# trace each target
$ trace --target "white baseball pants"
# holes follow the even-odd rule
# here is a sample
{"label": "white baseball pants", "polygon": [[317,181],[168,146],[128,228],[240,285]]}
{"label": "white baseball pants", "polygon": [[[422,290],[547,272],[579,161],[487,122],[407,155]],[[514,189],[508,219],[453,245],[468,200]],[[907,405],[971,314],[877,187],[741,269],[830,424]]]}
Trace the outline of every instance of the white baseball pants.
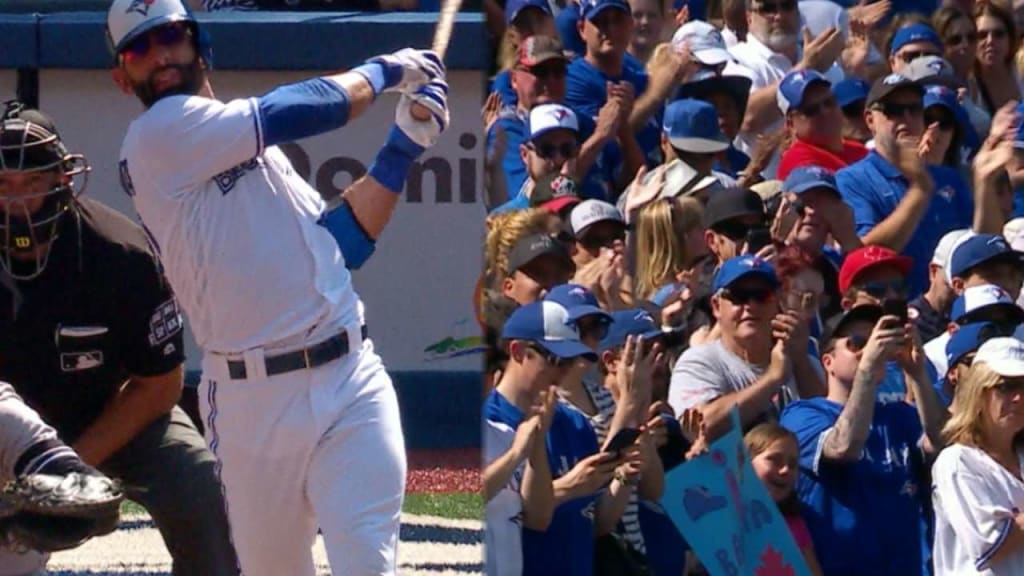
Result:
{"label": "white baseball pants", "polygon": [[262,359],[246,357],[248,380],[230,380],[224,359],[208,354],[204,357],[200,401],[209,447],[219,457],[232,536],[244,576],[314,576],[311,548],[319,526],[323,536],[332,572],[336,576],[396,575],[397,548],[406,472],[406,456],[396,393],[372,342],[366,339],[360,348],[324,366],[267,377],[253,374],[262,367]]}

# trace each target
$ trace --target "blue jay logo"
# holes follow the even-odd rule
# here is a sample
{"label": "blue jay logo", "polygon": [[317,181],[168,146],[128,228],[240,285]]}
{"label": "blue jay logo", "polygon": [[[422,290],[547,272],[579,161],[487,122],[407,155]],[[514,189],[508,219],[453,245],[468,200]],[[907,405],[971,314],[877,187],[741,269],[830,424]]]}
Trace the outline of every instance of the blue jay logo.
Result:
{"label": "blue jay logo", "polygon": [[697,522],[706,515],[726,507],[727,503],[726,498],[720,495],[711,494],[707,487],[701,486],[690,487],[685,490],[683,500],[683,506],[687,515],[693,522]]}
{"label": "blue jay logo", "polygon": [[125,12],[126,14],[137,13],[143,16],[148,16],[148,11],[155,2],[157,0],[132,0]]}

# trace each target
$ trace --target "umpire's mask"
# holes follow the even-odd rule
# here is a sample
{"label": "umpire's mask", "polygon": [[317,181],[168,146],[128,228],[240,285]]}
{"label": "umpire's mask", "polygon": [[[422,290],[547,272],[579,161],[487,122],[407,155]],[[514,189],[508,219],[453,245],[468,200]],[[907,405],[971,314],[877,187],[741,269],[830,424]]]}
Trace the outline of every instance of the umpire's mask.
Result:
{"label": "umpire's mask", "polygon": [[[19,102],[7,102],[0,123],[0,175],[11,174],[49,173],[53,175],[55,184],[39,191],[17,186],[6,186],[0,178],[0,264],[9,275],[20,280],[27,280],[37,277],[45,269],[53,242],[57,236],[59,223],[64,214],[73,208],[75,197],[84,189],[89,168],[83,156],[69,154],[60,139],[52,120],[37,110],[26,109]],[[75,183],[81,184],[75,192]]]}

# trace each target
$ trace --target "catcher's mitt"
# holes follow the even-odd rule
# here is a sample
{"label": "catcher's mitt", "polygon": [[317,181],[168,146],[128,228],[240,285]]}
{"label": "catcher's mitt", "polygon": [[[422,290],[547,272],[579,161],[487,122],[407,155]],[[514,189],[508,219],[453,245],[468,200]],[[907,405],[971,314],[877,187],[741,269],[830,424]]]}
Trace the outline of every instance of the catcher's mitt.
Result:
{"label": "catcher's mitt", "polygon": [[52,552],[76,547],[93,537],[110,533],[116,529],[120,519],[119,512],[124,493],[118,483],[102,475],[76,473],[63,476],[39,474],[22,477],[8,484],[0,494],[0,546],[15,549],[29,549],[45,552]]}

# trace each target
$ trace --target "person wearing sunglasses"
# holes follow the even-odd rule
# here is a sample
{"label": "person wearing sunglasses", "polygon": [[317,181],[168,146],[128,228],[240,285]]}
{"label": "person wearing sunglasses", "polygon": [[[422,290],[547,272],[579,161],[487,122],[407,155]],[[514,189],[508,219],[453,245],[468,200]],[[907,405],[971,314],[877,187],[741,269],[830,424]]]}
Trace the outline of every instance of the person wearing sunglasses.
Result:
{"label": "person wearing sunglasses", "polygon": [[517,108],[519,95],[513,84],[514,69],[519,59],[523,45],[528,38],[535,36],[557,36],[551,5],[545,0],[509,0],[504,3],[504,22],[494,22],[503,30],[498,41],[500,71],[494,77],[489,88],[489,92],[498,94],[503,109],[510,110]]}
{"label": "person wearing sunglasses", "polygon": [[540,233],[525,236],[516,242],[508,254],[507,274],[502,283],[502,294],[520,305],[525,305],[543,298],[548,290],[571,279],[575,269],[568,251],[563,244],[547,234]]}
{"label": "person wearing sunglasses", "polygon": [[[624,428],[637,428],[647,423],[646,417],[651,400],[654,371],[659,354],[649,346],[639,350],[631,350],[630,355],[636,353],[655,365],[644,365],[633,384],[623,386],[618,382],[609,389],[606,374],[600,369],[600,363],[576,363],[562,378],[560,388],[563,398],[588,418],[602,446]],[[601,344],[613,330],[619,331],[622,327],[614,327],[614,316],[599,307],[597,298],[582,285],[569,284],[556,287],[545,297],[545,302],[556,302],[568,312],[567,322],[579,333],[582,342],[599,353]],[[663,471],[652,444],[645,444],[644,449],[649,450],[636,490],[629,497],[629,501],[622,515],[620,535],[631,548],[642,555],[647,552],[638,519],[638,498],[660,500],[663,483]]]}
{"label": "person wearing sunglasses", "polygon": [[[488,537],[501,538],[503,543],[488,554],[489,568],[501,574],[549,574],[590,576],[593,572],[595,521],[610,496],[601,490],[611,482],[620,461],[611,454],[601,453],[593,429],[584,414],[557,400],[550,408],[548,428],[544,436],[535,439],[522,474],[513,474],[511,482],[502,486],[498,495],[488,503]],[[553,394],[565,371],[579,361],[596,361],[597,354],[579,340],[578,333],[569,325],[567,311],[556,303],[541,301],[520,307],[508,318],[502,329],[502,343],[509,357],[507,366],[495,388],[484,401],[483,412],[488,428],[484,448],[485,480],[498,475],[491,465],[507,453],[520,426],[544,424],[531,419],[540,395]],[[519,509],[523,514],[504,514]]]}
{"label": "person wearing sunglasses", "polygon": [[833,85],[831,90],[836,98],[843,115],[843,138],[864,144],[872,138],[864,116],[865,103],[867,95],[870,89],[870,84],[864,80],[857,78],[848,78]]}
{"label": "person wearing sunglasses", "polygon": [[[971,162],[979,150],[981,143],[977,126],[981,126],[986,134],[992,118],[968,98],[960,98],[960,92],[968,86],[957,77],[953,66],[946,60],[937,56],[924,56],[913,61],[904,70],[903,74],[922,85],[925,89],[926,127],[948,115],[952,115],[952,124],[947,122],[946,131],[951,126],[954,130],[955,142],[947,148],[945,157],[938,155],[933,144],[932,154],[943,160],[940,164],[959,168],[965,180],[969,181],[971,174]],[[929,112],[928,109],[936,106],[940,107]],[[941,132],[938,139],[942,139]]]}
{"label": "person wearing sunglasses", "polygon": [[944,58],[950,65],[955,77],[962,86],[966,86],[973,71],[978,39],[977,29],[972,15],[962,7],[954,4],[945,4],[939,8],[932,18],[935,29],[940,36],[944,47]]}
{"label": "person wearing sunglasses", "polygon": [[950,315],[951,319],[944,332],[924,345],[925,352],[937,374],[944,374],[948,372],[945,353],[945,348],[952,335],[963,325],[979,322],[990,322],[996,325],[1003,333],[1024,338],[1024,328],[1020,328],[1024,320],[1024,310],[1017,306],[1007,293],[997,286],[991,285],[982,285],[968,288],[953,302]]}
{"label": "person wearing sunglasses", "polygon": [[717,264],[721,264],[730,259],[745,254],[747,239],[751,230],[765,228],[767,224],[763,200],[755,192],[742,188],[730,188],[713,193],[704,209],[704,239]]}
{"label": "person wearing sunglasses", "polygon": [[[930,381],[913,322],[903,323],[896,315],[885,315],[881,306],[866,304],[848,310],[835,327],[821,357],[827,377],[827,395],[793,402],[782,412],[780,423],[798,436],[801,472],[797,490],[823,574],[839,576],[925,576],[929,573],[926,526],[927,462],[943,445],[940,432],[947,415]],[[918,406],[902,402],[880,403],[877,392],[891,363],[900,366]]]}
{"label": "person wearing sunglasses", "polygon": [[936,387],[940,397],[951,413],[956,413],[955,394],[958,384],[964,380],[969,371],[979,347],[985,342],[993,338],[1002,337],[1013,337],[1012,331],[1008,332],[1004,326],[990,322],[976,322],[959,326],[949,339],[946,345],[946,359],[948,368],[944,378],[940,380]]}
{"label": "person wearing sunglasses", "polygon": [[778,179],[785,180],[794,168],[809,165],[819,166],[833,172],[846,167],[864,158],[869,153],[861,143],[843,138],[843,119],[838,100],[832,92],[832,84],[821,74],[815,71],[799,70],[788,73],[779,84],[778,104],[784,115],[786,127],[793,135],[793,142],[781,157],[777,172]]}
{"label": "person wearing sunglasses", "polygon": [[911,258],[912,267],[907,277],[910,287],[908,296],[914,298],[928,287],[928,264],[941,237],[949,231],[971,227],[976,213],[972,193],[957,170],[948,167],[928,165],[924,162],[900,161],[901,151],[919,150],[925,131],[923,102],[924,90],[921,85],[899,74],[891,74],[875,81],[866,100],[865,118],[877,145],[864,159],[836,172],[836,182],[843,198],[853,211],[858,236],[865,245],[885,246]]}
{"label": "person wearing sunglasses", "polygon": [[1021,441],[1024,424],[1024,343],[1014,338],[992,338],[980,346],[966,375],[957,387],[955,401],[957,409],[942,430],[948,444],[932,466],[935,520],[934,575],[939,576],[972,574],[1010,575],[1024,573],[1024,485],[1021,481],[1024,452]]}
{"label": "person wearing sunglasses", "polygon": [[577,204],[569,214],[568,227],[574,238],[577,249],[572,256],[578,270],[582,268],[605,255],[608,250],[620,256],[623,252],[627,228],[623,215],[617,208],[606,202],[590,199]]}
{"label": "person wearing sunglasses", "polygon": [[889,55],[890,70],[894,73],[901,73],[912,62],[916,59],[925,56],[934,56],[941,57],[943,53],[943,46],[938,34],[929,24],[922,22],[915,22],[898,29],[893,36],[890,44]]}
{"label": "person wearing sunglasses", "polygon": [[952,289],[959,295],[971,287],[992,284],[1007,292],[1013,300],[1017,300],[1021,293],[1021,286],[1024,281],[1024,252],[1013,249],[1003,236],[994,234],[976,234],[965,238],[954,247],[950,257],[950,272]]}
{"label": "person wearing sunglasses", "polygon": [[668,400],[677,415],[691,408],[698,408],[703,412],[710,438],[715,438],[728,430],[731,409],[738,404],[744,431],[765,419],[775,420],[780,409],[794,399],[823,394],[823,385],[816,359],[809,356],[809,332],[807,320],[794,311],[780,312],[779,281],[773,266],[761,258],[748,255],[726,260],[719,269],[712,284],[712,310],[720,331],[720,337],[691,347],[680,356],[673,369]]}

